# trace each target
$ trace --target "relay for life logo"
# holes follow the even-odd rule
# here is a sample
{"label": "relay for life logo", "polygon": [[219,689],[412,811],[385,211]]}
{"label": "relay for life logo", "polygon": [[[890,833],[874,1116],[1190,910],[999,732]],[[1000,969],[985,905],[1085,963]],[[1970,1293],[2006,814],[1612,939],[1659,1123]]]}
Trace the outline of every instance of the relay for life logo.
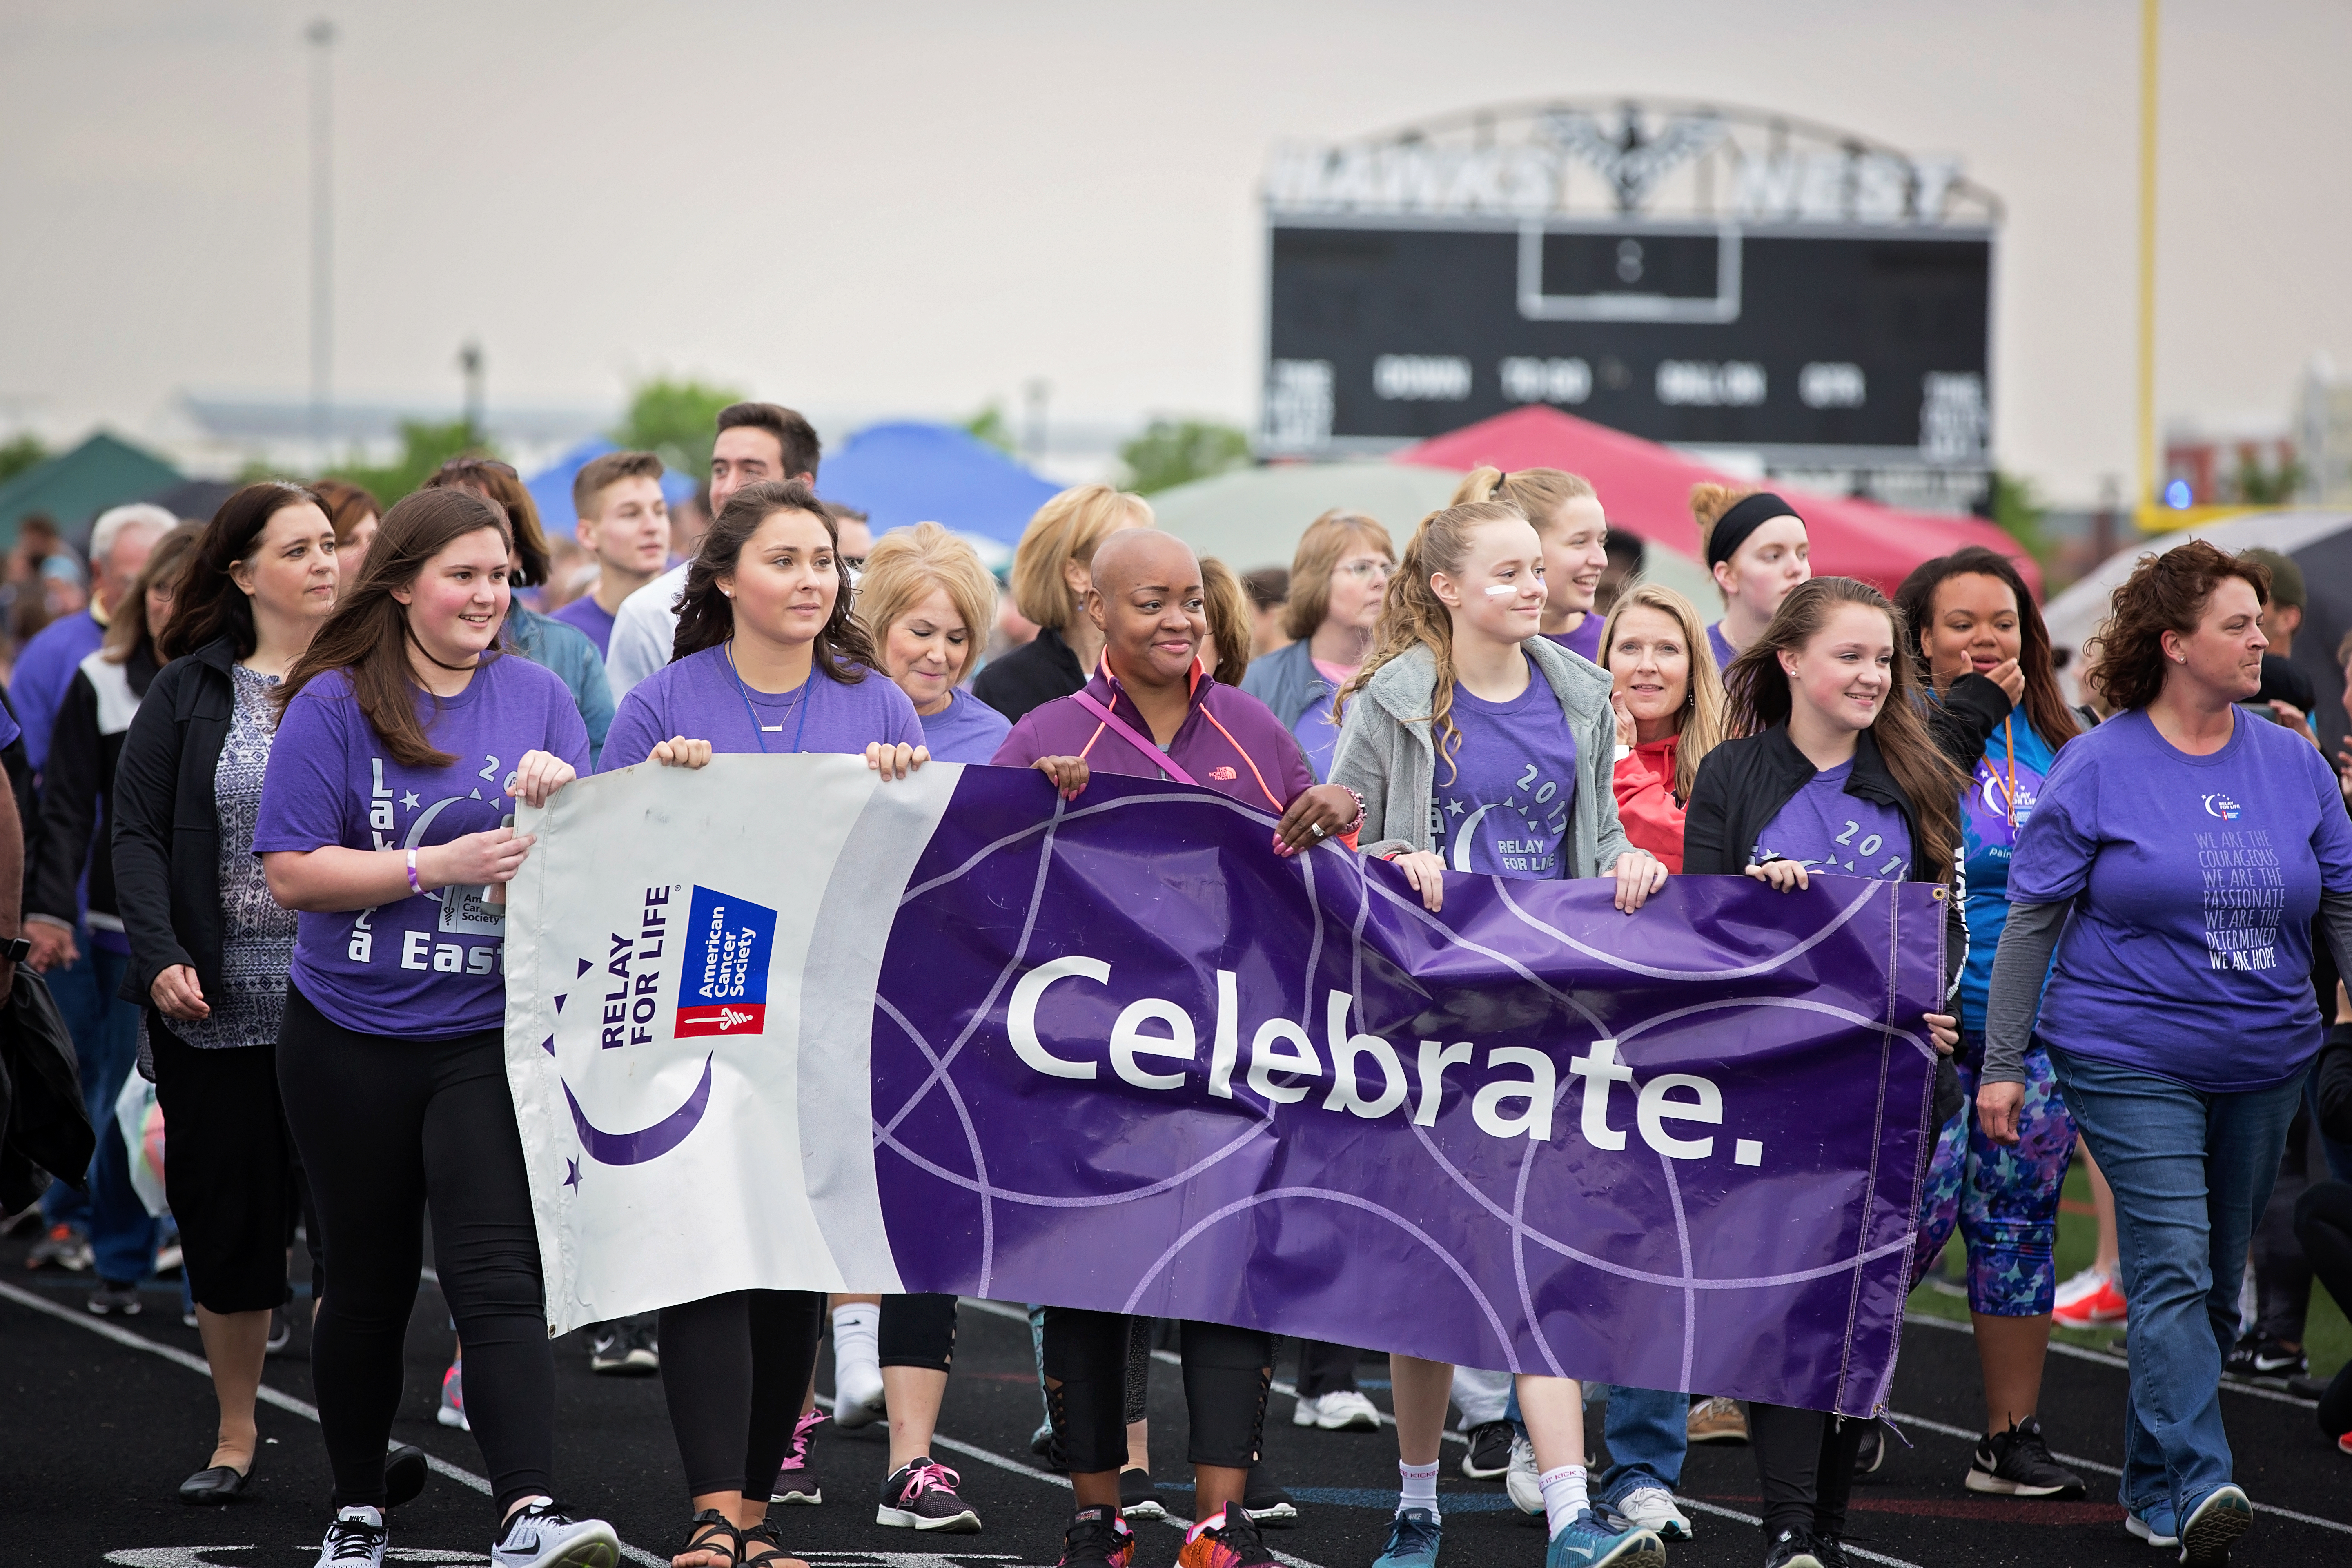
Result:
{"label": "relay for life logo", "polygon": [[768,971],[778,915],[776,910],[696,885],[690,908],[674,1032],[677,1037],[758,1035],[763,1031]]}

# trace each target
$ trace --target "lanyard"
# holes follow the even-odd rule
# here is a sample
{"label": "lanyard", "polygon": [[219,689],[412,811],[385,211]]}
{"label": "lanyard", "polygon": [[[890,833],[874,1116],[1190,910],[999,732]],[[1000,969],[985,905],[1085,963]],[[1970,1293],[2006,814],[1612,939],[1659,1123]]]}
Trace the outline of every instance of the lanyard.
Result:
{"label": "lanyard", "polygon": [[[767,754],[768,748],[756,710],[751,702],[748,689],[734,663],[730,640],[726,647],[727,660],[747,713],[755,740],[762,754]],[[792,750],[795,753],[799,752],[805,724],[809,685],[818,677],[814,663],[793,706],[798,712]]]}
{"label": "lanyard", "polygon": [[1144,736],[1113,710],[1082,689],[1073,695],[1075,700],[1133,745],[1148,759],[1154,760],[1175,781],[1190,785],[1198,784],[1171,756]]}

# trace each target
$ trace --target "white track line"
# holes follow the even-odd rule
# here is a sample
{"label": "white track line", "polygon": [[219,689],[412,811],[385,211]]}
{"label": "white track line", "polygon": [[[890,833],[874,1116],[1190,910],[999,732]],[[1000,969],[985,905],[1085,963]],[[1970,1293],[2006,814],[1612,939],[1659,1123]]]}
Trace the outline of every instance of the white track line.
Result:
{"label": "white track line", "polygon": [[[0,1298],[90,1331],[110,1342],[156,1356],[211,1380],[208,1363],[201,1358],[83,1313],[78,1313],[5,1282],[0,1282]],[[316,1406],[262,1383],[256,1394],[260,1401],[315,1423],[320,1419]],[[425,1459],[431,1470],[488,1497],[493,1492],[489,1480],[428,1453]],[[621,1554],[644,1568],[668,1568],[669,1561],[622,1542]]]}
{"label": "white track line", "polygon": [[[2247,1384],[2225,1378],[2221,1383],[2221,1391],[2315,1411],[2317,1401],[2302,1398],[2284,1392]],[[2128,1358],[2116,1353],[2053,1341],[2048,1345],[2048,1352],[2128,1371]],[[1973,1325],[1927,1314],[1905,1313],[1905,1326],[1923,1326],[1974,1336]]]}

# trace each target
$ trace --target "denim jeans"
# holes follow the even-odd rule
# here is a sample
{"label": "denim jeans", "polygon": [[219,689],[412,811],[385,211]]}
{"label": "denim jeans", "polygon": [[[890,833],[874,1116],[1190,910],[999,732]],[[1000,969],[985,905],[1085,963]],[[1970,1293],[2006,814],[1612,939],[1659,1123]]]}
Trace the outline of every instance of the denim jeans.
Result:
{"label": "denim jeans", "polygon": [[2180,1517],[2233,1476],[2220,1397],[2221,1369],[2236,1335],[2242,1272],[2252,1233],[2278,1174],[2288,1126],[2301,1102],[2307,1068],[2273,1088],[2238,1093],[2205,1093],[2169,1079],[2052,1047],[2065,1100],[2115,1194],[2123,1290],[2132,1308],[2128,1342],[2130,1385],[2120,1501],[2136,1513],[2168,1501]]}
{"label": "denim jeans", "polygon": [[43,976],[75,1043],[85,1108],[97,1138],[86,1196],[59,1183],[43,1194],[45,1222],[87,1225],[100,1278],[117,1282],[137,1282],[152,1272],[160,1228],[130,1184],[128,1155],[115,1123],[115,1103],[135,1063],[138,1009],[116,995],[129,962],[123,955],[93,949],[87,931],[77,934],[83,950],[74,963]]}
{"label": "denim jeans", "polygon": [[1678,1489],[1682,1467],[1686,1452],[1689,1396],[1682,1393],[1612,1385],[1608,1390],[1604,1440],[1612,1461],[1595,1493],[1612,1506],[1638,1489],[1659,1486],[1671,1492]]}

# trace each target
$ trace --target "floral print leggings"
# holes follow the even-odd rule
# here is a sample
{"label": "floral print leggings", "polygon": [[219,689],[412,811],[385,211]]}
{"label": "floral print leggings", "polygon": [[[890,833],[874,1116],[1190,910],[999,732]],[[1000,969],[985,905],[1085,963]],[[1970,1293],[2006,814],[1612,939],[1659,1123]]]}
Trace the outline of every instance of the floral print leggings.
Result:
{"label": "floral print leggings", "polygon": [[2025,1055],[2026,1093],[2020,1112],[2020,1142],[2013,1148],[1994,1143],[1977,1125],[1975,1099],[1985,1044],[1980,1033],[1964,1032],[1955,1060],[1966,1103],[1940,1131],[1923,1192],[1915,1287],[1958,1226],[1969,1256],[1969,1300],[1972,1311],[1988,1316],[2023,1317],[2045,1314],[2053,1310],[2055,1287],[2054,1243],[2061,1193],[2076,1138],[2076,1126],[2061,1095],[2049,1054],[2037,1037]]}

